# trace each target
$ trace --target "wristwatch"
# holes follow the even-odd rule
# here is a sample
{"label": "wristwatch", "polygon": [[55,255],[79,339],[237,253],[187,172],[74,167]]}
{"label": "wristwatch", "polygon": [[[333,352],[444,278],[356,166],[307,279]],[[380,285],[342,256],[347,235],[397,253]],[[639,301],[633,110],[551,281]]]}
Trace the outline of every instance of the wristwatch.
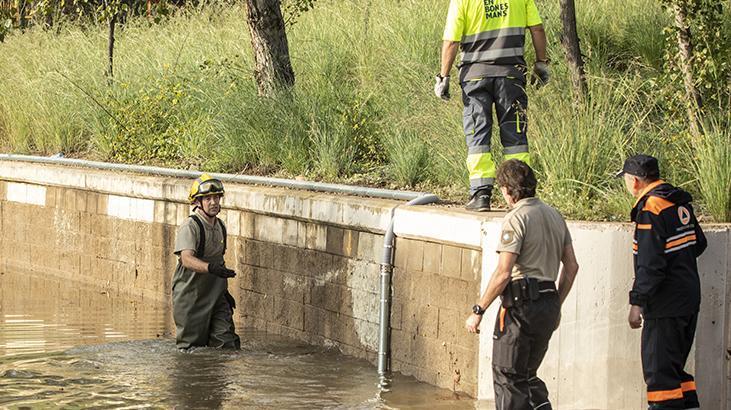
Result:
{"label": "wristwatch", "polygon": [[485,313],[485,309],[482,308],[479,304],[475,304],[472,308],[472,312],[477,315],[482,315]]}

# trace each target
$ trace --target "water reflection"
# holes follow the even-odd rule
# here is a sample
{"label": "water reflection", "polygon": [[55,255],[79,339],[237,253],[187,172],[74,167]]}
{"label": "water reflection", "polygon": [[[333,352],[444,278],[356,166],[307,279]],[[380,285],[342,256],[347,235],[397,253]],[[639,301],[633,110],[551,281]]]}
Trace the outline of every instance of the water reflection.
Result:
{"label": "water reflection", "polygon": [[226,398],[227,385],[231,382],[226,378],[225,359],[226,352],[211,352],[215,354],[202,354],[195,352],[191,353],[178,353],[172,357],[172,370],[168,373],[169,383],[170,402],[177,408],[190,409],[200,409],[221,408]]}
{"label": "water reflection", "polygon": [[130,297],[118,298],[110,297],[106,291],[72,282],[55,278],[15,273],[0,274],[0,357],[31,353],[52,352],[80,345],[105,343],[113,341],[162,337],[171,333],[172,325],[167,304],[159,302]]}
{"label": "water reflection", "polygon": [[250,330],[242,331],[242,351],[231,351],[202,348],[190,353],[178,352],[169,332],[172,327],[168,305],[137,298],[111,297],[95,289],[48,278],[6,273],[0,277],[0,407],[129,408],[227,409],[252,408],[476,408],[477,403],[468,398],[453,396],[451,392],[420,383],[409,377],[395,376],[392,391],[378,398],[376,371],[369,363],[343,356],[337,352]]}

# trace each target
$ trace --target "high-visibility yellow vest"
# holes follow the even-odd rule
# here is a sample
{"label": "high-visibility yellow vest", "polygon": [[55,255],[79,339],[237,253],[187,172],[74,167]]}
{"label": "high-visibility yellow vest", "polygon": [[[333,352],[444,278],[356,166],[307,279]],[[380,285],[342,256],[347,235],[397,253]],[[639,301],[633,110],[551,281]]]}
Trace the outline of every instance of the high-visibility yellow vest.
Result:
{"label": "high-visibility yellow vest", "polygon": [[451,0],[450,2],[443,40],[459,42],[462,52],[461,65],[476,63],[482,63],[508,66],[525,65],[523,54],[525,38],[525,29],[542,23],[534,0]]}

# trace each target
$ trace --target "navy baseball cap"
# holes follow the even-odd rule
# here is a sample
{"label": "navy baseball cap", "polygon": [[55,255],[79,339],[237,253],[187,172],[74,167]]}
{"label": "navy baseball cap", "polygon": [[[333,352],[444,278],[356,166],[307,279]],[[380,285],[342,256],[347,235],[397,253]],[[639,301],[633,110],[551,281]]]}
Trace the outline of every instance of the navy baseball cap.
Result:
{"label": "navy baseball cap", "polygon": [[628,157],[625,161],[622,170],[616,173],[615,177],[621,177],[625,174],[629,174],[637,177],[646,178],[659,178],[660,174],[658,160],[654,157],[642,154],[639,154]]}

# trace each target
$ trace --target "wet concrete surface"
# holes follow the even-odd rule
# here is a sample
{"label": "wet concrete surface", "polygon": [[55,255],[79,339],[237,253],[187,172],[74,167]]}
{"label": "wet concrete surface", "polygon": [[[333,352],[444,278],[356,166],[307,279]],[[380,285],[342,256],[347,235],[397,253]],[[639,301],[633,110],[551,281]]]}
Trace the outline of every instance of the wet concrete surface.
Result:
{"label": "wet concrete surface", "polygon": [[107,292],[54,278],[6,272],[0,275],[0,408],[172,408],[185,409],[208,408],[455,408],[492,408],[488,404],[419,382],[410,377],[395,375],[391,391],[379,394],[375,368],[368,362],[347,357],[334,350],[306,345],[284,338],[256,331],[240,331],[243,346],[239,352],[202,348],[188,354],[176,351],[171,331],[173,327],[168,305],[137,298],[110,297]]}

